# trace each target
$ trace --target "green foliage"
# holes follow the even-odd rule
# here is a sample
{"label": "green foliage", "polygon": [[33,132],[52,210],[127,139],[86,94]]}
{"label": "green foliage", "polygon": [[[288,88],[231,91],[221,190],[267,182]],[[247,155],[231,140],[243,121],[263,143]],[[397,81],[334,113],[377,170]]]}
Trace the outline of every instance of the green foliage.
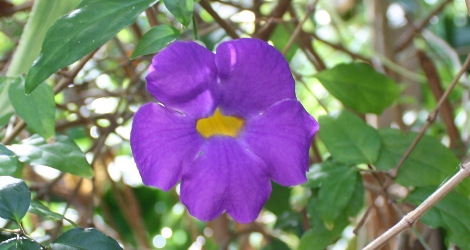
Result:
{"label": "green foliage", "polygon": [[183,26],[187,27],[191,21],[192,20],[193,12],[193,0],[163,0],[164,3],[166,7],[175,17]]}
{"label": "green foliage", "polygon": [[[421,221],[434,228],[444,228],[448,233],[449,240],[462,249],[470,249],[470,239],[468,236],[470,233],[470,217],[468,217],[467,212],[470,211],[470,201],[468,197],[455,192],[452,192],[447,195],[439,202],[427,213],[421,218]],[[406,197],[406,201],[412,202],[413,204],[418,205],[422,202],[438,188],[436,187],[424,187],[416,189]]]}
{"label": "green foliage", "polygon": [[4,98],[0,98],[0,107],[2,107],[0,110],[0,126],[4,126],[8,121],[12,115],[13,115],[14,111],[9,101],[8,97],[8,93],[7,89],[10,83],[8,82],[12,81],[9,77],[0,76],[0,97],[4,96],[2,97]]}
{"label": "green foliage", "polygon": [[38,243],[27,238],[22,237],[20,238],[13,238],[9,240],[4,241],[0,243],[0,250],[35,250],[42,249],[41,245]]}
{"label": "green foliage", "polygon": [[[404,186],[414,186],[418,187],[427,186],[438,186],[450,176],[454,174],[459,169],[459,160],[452,151],[433,138],[425,135],[420,141],[400,168],[396,178],[396,182]],[[376,166],[380,169],[385,170],[393,168],[399,161],[417,135],[416,133],[409,133],[405,136],[400,130],[394,129],[385,128],[377,130],[380,135],[382,144],[380,148],[380,154]],[[466,180],[460,184],[458,190],[466,195],[470,195],[470,180]]]}
{"label": "green foliage", "polygon": [[329,228],[334,227],[334,223],[348,204],[356,188],[356,183],[360,177],[355,168],[344,164],[336,162],[330,159],[322,163],[323,164],[314,165],[308,174],[309,179],[307,185],[312,188],[319,188],[317,204],[315,205],[325,224]]}
{"label": "green foliage", "polygon": [[290,188],[282,186],[276,183],[272,182],[272,192],[270,197],[266,203],[265,208],[277,215],[281,215],[282,213],[290,210],[289,198],[290,196]]}
{"label": "green foliage", "polygon": [[11,151],[2,144],[0,144],[0,176],[10,176],[14,174],[17,168],[18,161],[18,157]]}
{"label": "green foliage", "polygon": [[334,116],[323,116],[319,118],[320,128],[319,134],[322,140],[335,160],[344,163],[349,164],[372,163],[376,161],[379,152],[380,140],[376,130],[368,125],[358,117],[347,111],[343,111],[339,114]]}
{"label": "green foliage", "polygon": [[157,0],[83,0],[75,10],[60,18],[49,30],[42,46],[41,53],[29,71],[26,80],[25,87],[25,91],[28,95],[41,83],[57,70],[66,66],[78,60],[102,45],[116,35],[119,31],[133,23],[139,14]]}
{"label": "green foliage", "polygon": [[[322,189],[327,189],[333,185],[338,183],[342,178],[343,173],[337,173],[341,171],[348,171],[346,166],[330,161],[321,165],[320,168],[313,171],[315,174],[309,175],[309,183],[313,188],[314,195],[310,200],[308,207],[308,214],[310,218],[311,229],[302,235],[298,250],[320,250],[325,248],[338,239],[343,231],[349,224],[349,217],[354,217],[359,212],[363,205],[364,197],[364,189],[361,176],[357,173],[353,174],[357,176],[355,182],[343,183],[341,189],[350,190],[353,185],[353,192],[347,196],[340,193],[335,197],[324,197],[320,198],[320,193]],[[333,222],[326,224],[321,212],[326,210],[325,199],[328,204],[343,204],[343,207],[336,219]],[[331,209],[337,209],[334,207],[327,207]],[[326,190],[323,192],[329,192]]]}
{"label": "green foliage", "polygon": [[55,220],[55,221],[60,220],[65,220],[71,224],[75,227],[77,227],[77,225],[72,221],[66,218],[62,215],[54,212],[49,209],[49,208],[38,201],[32,200],[28,212],[38,215],[46,219]]}
{"label": "green foliage", "polygon": [[42,138],[36,135],[34,135],[27,139],[23,140],[21,144],[16,144],[11,147],[12,151],[19,157],[19,161],[33,165],[45,165],[59,170],[63,172],[69,173],[90,179],[94,174],[92,169],[85,157],[85,156],[72,139],[64,135],[56,135],[53,143],[48,143]]}
{"label": "green foliage", "polygon": [[94,249],[111,250],[122,249],[116,241],[110,237],[105,235],[97,230],[92,228],[83,229],[81,228],[76,228],[70,230],[63,234],[59,237],[50,245],[53,250],[57,250],[82,249]]}
{"label": "green foliage", "polygon": [[28,187],[23,180],[14,178],[9,176],[0,176],[0,217],[6,219],[15,221],[19,224],[21,220],[25,215],[29,207],[31,199],[31,195],[30,191]]}
{"label": "green foliage", "polygon": [[52,89],[48,84],[43,84],[37,87],[36,91],[28,95],[24,94],[24,87],[25,87],[23,78],[18,78],[9,86],[9,97],[17,115],[21,117],[31,129],[40,135],[46,140],[50,139],[54,135],[55,117],[55,107],[54,94]]}
{"label": "green foliage", "polygon": [[130,58],[133,59],[139,56],[155,53],[161,50],[171,42],[175,40],[181,33],[175,28],[171,26],[167,25],[160,25],[154,27],[147,32],[141,39],[137,45]]}
{"label": "green foliage", "polygon": [[315,75],[315,76],[329,92],[332,95],[342,102],[345,106],[363,114],[368,113],[380,114],[398,98],[400,91],[397,84],[393,80],[386,76],[377,72],[367,64],[361,63],[352,63],[350,64],[340,64],[328,70],[323,71]]}

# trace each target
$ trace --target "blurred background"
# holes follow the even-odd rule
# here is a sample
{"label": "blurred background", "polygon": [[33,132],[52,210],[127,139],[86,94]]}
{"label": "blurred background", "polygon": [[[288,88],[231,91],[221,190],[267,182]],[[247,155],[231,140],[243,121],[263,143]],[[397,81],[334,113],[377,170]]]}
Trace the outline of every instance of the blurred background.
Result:
{"label": "blurred background", "polygon": [[[301,244],[301,238],[310,227],[309,203],[313,192],[308,186],[282,187],[273,182],[273,193],[257,220],[250,224],[238,224],[225,215],[207,224],[194,219],[179,201],[179,185],[168,193],[143,185],[130,151],[129,137],[133,114],[143,103],[155,101],[145,88],[145,75],[152,55],[129,59],[136,45],[144,33],[155,25],[168,24],[182,31],[178,39],[193,40],[193,29],[184,29],[160,1],[140,15],[135,23],[121,31],[107,43],[86,57],[53,75],[47,81],[52,87],[67,77],[67,87],[56,95],[56,132],[71,136],[84,152],[95,171],[95,179],[84,179],[44,166],[20,166],[16,174],[26,180],[36,199],[44,201],[53,211],[61,213],[82,227],[93,226],[115,239],[126,249],[317,249],[311,246]],[[399,84],[402,93],[396,104],[381,115],[367,115],[363,117],[372,127],[394,127],[406,132],[420,130],[427,122],[428,114],[436,105],[436,101],[462,67],[462,62],[470,51],[470,29],[468,9],[464,0],[276,0],[200,0],[194,2],[194,14],[200,40],[212,51],[220,42],[241,37],[254,37],[266,40],[282,52],[290,63],[296,82],[297,97],[315,118],[342,109],[342,104],[327,91],[313,75],[341,63],[366,62]],[[395,204],[378,195],[380,188],[370,175],[366,173],[362,175],[365,189],[364,202],[357,216],[349,218],[343,230],[328,242],[328,249],[357,249],[362,247],[394,224],[402,215],[394,208]],[[464,157],[469,139],[469,80],[463,77],[441,109],[441,116],[427,129],[427,134],[436,138],[460,157]],[[0,0],[0,73],[5,74],[20,39],[34,2],[30,0]],[[55,237],[72,226],[68,223],[49,220],[30,214],[22,221],[32,237]],[[384,249],[425,249],[411,232],[391,241]],[[430,229],[422,223],[416,226],[425,239],[436,239],[428,243],[431,249],[445,249],[442,231]],[[311,160],[312,166],[326,159],[329,153],[319,138],[312,143]],[[404,197],[408,191],[404,186],[392,185],[389,189],[397,200]],[[0,133],[2,138],[14,128],[15,118],[4,121]],[[15,140],[27,138],[32,133],[24,128]],[[402,203],[401,211],[409,211],[413,206]],[[0,226],[7,228],[12,224],[0,219]]]}

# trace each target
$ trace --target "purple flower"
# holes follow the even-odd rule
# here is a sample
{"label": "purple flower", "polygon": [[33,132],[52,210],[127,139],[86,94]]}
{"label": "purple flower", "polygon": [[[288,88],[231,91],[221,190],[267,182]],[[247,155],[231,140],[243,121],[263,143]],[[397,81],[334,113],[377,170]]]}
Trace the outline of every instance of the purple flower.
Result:
{"label": "purple flower", "polygon": [[167,191],[181,181],[181,200],[192,215],[203,221],[214,219],[225,211],[237,221],[244,223],[254,221],[271,193],[270,180],[289,186],[305,182],[308,169],[310,143],[319,126],[296,99],[293,79],[287,62],[277,50],[265,42],[257,39],[239,39],[219,44],[215,54],[194,42],[174,42],[155,56],[149,69],[147,90],[162,104],[149,103],[142,106],[135,114],[130,140],[134,158],[144,183]]}

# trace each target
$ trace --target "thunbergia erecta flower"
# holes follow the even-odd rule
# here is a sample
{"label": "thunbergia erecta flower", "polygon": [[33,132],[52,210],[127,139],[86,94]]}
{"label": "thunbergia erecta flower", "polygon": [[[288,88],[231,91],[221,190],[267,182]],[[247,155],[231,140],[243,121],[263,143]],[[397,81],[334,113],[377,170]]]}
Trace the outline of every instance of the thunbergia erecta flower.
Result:
{"label": "thunbergia erecta flower", "polygon": [[215,54],[195,42],[174,42],[160,52],[153,58],[147,78],[147,89],[159,102],[145,104],[135,113],[130,139],[133,155],[144,184],[167,191],[181,181],[180,199],[192,215],[203,221],[211,220],[226,212],[239,222],[246,223],[255,220],[271,192],[271,180],[286,186],[296,185],[305,182],[308,169],[310,143],[319,126],[313,117],[308,114],[296,98],[293,79],[288,63],[276,49],[264,41],[253,39],[239,39],[222,43],[217,48]]}

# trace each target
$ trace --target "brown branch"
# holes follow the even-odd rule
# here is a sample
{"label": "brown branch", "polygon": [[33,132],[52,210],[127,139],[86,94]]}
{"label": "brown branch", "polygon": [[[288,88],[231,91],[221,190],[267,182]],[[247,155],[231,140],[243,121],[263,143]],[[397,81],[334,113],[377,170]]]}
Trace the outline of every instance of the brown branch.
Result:
{"label": "brown branch", "polygon": [[409,45],[413,38],[416,34],[421,32],[428,24],[430,19],[436,15],[441,12],[448,3],[452,2],[452,0],[445,0],[442,2],[432,11],[424,18],[415,25],[416,24],[411,24],[410,27],[407,32],[404,32],[404,35],[398,39],[397,44],[395,47],[395,53],[397,53],[401,51],[407,47]]}
{"label": "brown branch", "polygon": [[277,23],[272,20],[281,18],[287,11],[292,1],[293,0],[279,0],[278,4],[274,9],[267,23],[255,34],[252,36],[266,41],[267,41],[271,35],[277,25]]}
{"label": "brown branch", "polygon": [[214,19],[227,33],[232,39],[236,39],[239,38],[239,37],[235,30],[230,26],[228,22],[227,22],[219,16],[217,12],[215,11],[207,0],[201,0],[199,3],[201,7],[205,9]]}
{"label": "brown branch", "polygon": [[444,184],[430,196],[414,210],[406,215],[394,226],[387,231],[364,248],[363,250],[371,250],[378,249],[387,242],[401,232],[407,229],[412,227],[419,219],[423,215],[439,202],[439,201],[455,188],[461,182],[470,175],[470,171],[466,169],[470,169],[470,163],[466,162],[461,167],[460,171],[455,174],[451,179]]}
{"label": "brown branch", "polygon": [[391,172],[390,174],[392,178],[396,177],[399,169],[414,149],[430,125],[434,122],[441,107],[459,81],[461,77],[466,71],[470,64],[470,53],[462,67],[454,78],[452,82],[444,94],[442,95],[433,111],[429,113],[426,123],[419,133],[400,160]]}
{"label": "brown branch", "polygon": [[[440,99],[444,92],[441,83],[440,78],[437,73],[437,70],[434,64],[424,52],[418,49],[417,54],[419,61],[427,79],[431,90],[436,100]],[[448,134],[450,139],[450,148],[455,149],[462,149],[463,145],[464,145],[461,139],[460,134],[454,122],[454,114],[450,102],[446,99],[439,110],[439,113],[447,129]]]}

